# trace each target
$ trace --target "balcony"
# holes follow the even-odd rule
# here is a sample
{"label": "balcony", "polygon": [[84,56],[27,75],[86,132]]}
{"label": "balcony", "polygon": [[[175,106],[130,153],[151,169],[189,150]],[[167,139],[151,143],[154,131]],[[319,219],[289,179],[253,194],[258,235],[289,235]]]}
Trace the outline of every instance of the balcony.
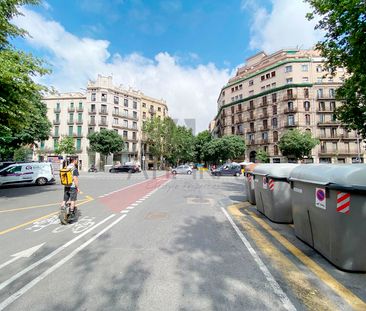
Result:
{"label": "balcony", "polygon": [[240,124],[244,122],[240,119],[239,119],[235,121],[235,124]]}
{"label": "balcony", "polygon": [[331,136],[322,134],[318,136],[318,139],[323,140],[330,140],[328,141],[336,140],[338,141],[341,137],[341,135],[332,135],[334,136],[330,135]]}
{"label": "balcony", "polygon": [[68,107],[68,112],[75,112],[75,107]]}
{"label": "balcony", "polygon": [[151,114],[155,114],[156,112],[157,111],[153,108],[149,108],[149,113]]}
{"label": "balcony", "polygon": [[264,113],[259,115],[259,119],[264,119],[269,117],[268,112]]}
{"label": "balcony", "polygon": [[237,130],[236,133],[236,135],[244,135],[244,131],[241,131]]}
{"label": "balcony", "polygon": [[357,140],[357,138],[355,134],[348,133],[350,134],[341,134],[340,137],[341,139],[346,140]]}
{"label": "balcony", "polygon": [[260,107],[264,107],[268,106],[269,102],[268,104],[268,101],[264,102],[262,102],[260,103]]}
{"label": "balcony", "polygon": [[236,113],[242,113],[243,111],[243,109],[241,108],[239,109],[238,107],[236,110]]}
{"label": "balcony", "polygon": [[88,124],[88,126],[96,126],[96,122],[94,121],[89,121]]}
{"label": "balcony", "polygon": [[260,144],[269,144],[269,140],[267,139],[262,139],[261,141],[260,139]]}
{"label": "balcony", "polygon": [[269,127],[267,126],[261,126],[260,129],[260,131],[268,131],[269,129]]}
{"label": "balcony", "polygon": [[67,122],[68,125],[72,125],[76,122],[73,120],[69,119]]}
{"label": "balcony", "polygon": [[335,150],[331,150],[323,149],[320,151],[318,155],[321,156],[357,156],[358,154],[356,150],[349,150],[342,148]]}
{"label": "balcony", "polygon": [[250,133],[255,133],[256,132],[254,128],[250,128],[250,130],[249,128],[247,132]]}
{"label": "balcony", "polygon": [[107,126],[108,125],[107,121],[101,120],[100,120],[98,124],[100,126]]}
{"label": "balcony", "polygon": [[82,138],[83,137],[82,133],[74,133],[73,136],[75,138]]}
{"label": "balcony", "polygon": [[331,120],[328,120],[324,121],[320,121],[316,124],[319,126],[338,126],[340,123],[337,121]]}
{"label": "balcony", "polygon": [[248,144],[249,145],[254,146],[255,144],[255,140],[253,139],[249,141]]}
{"label": "balcony", "polygon": [[82,107],[77,107],[76,110],[78,112],[83,112],[84,110],[84,108]]}
{"label": "balcony", "polygon": [[82,125],[83,124],[83,120],[81,119],[79,119],[74,122],[78,125]]}
{"label": "balcony", "polygon": [[247,111],[254,110],[254,106],[249,106],[248,108],[247,106]]}
{"label": "balcony", "polygon": [[332,114],[334,113],[334,109],[332,109],[328,108],[330,109],[323,108],[325,109],[321,108],[317,108],[316,111],[318,113],[332,113]]}
{"label": "balcony", "polygon": [[54,108],[54,113],[60,113],[61,112],[61,108],[60,107],[58,108]]}
{"label": "balcony", "polygon": [[254,117],[255,116],[251,117],[247,117],[247,122],[250,122],[255,120]]}
{"label": "balcony", "polygon": [[122,117],[122,115],[118,112],[120,111],[114,111],[112,114],[113,117]]}
{"label": "balcony", "polygon": [[298,111],[298,109],[296,108],[285,108],[284,110],[284,114],[293,113],[297,113]]}
{"label": "balcony", "polygon": [[289,128],[298,127],[298,122],[286,122],[284,125],[285,128]]}
{"label": "balcony", "polygon": [[53,120],[53,125],[60,125],[60,120]]}
{"label": "balcony", "polygon": [[285,94],[283,97],[283,101],[295,100],[297,99],[297,95],[293,94]]}
{"label": "balcony", "polygon": [[52,134],[52,137],[55,138],[59,138],[60,137],[59,133],[56,133],[56,132]]}
{"label": "balcony", "polygon": [[89,115],[94,115],[98,112],[94,109],[91,109],[88,111]]}
{"label": "balcony", "polygon": [[99,114],[102,115],[108,115],[108,113],[107,109],[101,109],[100,111],[99,109]]}
{"label": "balcony", "polygon": [[316,95],[317,100],[335,100],[335,95],[323,94],[317,94],[317,97]]}

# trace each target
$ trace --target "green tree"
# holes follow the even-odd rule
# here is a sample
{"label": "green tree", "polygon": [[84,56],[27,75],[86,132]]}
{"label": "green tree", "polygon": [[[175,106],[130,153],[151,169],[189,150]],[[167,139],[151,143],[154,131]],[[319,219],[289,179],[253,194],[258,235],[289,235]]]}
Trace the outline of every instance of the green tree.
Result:
{"label": "green tree", "polygon": [[123,150],[125,146],[125,144],[122,138],[118,133],[113,130],[102,129],[100,132],[95,132],[88,135],[89,142],[91,151],[97,152],[104,156],[104,162],[105,164],[106,157],[111,154],[119,152]]}
{"label": "green tree", "polygon": [[326,58],[326,66],[334,72],[339,67],[346,68],[348,77],[343,85],[337,90],[336,99],[346,101],[343,106],[336,109],[337,119],[344,123],[348,129],[357,130],[366,140],[366,64],[365,60],[366,50],[366,8],[364,0],[340,0],[336,1],[330,0],[305,0],[313,7],[313,12],[307,15],[308,19],[312,19],[317,15],[321,18],[315,28],[325,31],[325,38],[317,44],[317,48],[321,51],[322,56]]}
{"label": "green tree", "polygon": [[194,137],[192,133],[192,130],[184,126],[174,126],[172,134],[172,147],[170,151],[169,158],[169,162],[173,164],[185,163],[193,161],[194,157],[194,152],[193,147]]}
{"label": "green tree", "polygon": [[24,146],[19,148],[15,150],[14,151],[14,155],[13,157],[14,161],[27,161],[31,159],[33,151],[32,150],[32,149],[26,146]]}
{"label": "green tree", "polygon": [[236,159],[240,157],[244,154],[245,150],[245,144],[243,140],[238,136],[233,135],[231,136],[225,136],[221,138],[216,138],[205,144],[203,151],[203,158],[204,158],[211,162],[217,163],[221,161],[226,161],[230,159],[232,160]]}
{"label": "green tree", "polygon": [[198,133],[194,138],[193,146],[194,158],[197,163],[201,163],[202,161],[206,161],[208,160],[204,158],[204,149],[207,148],[207,144],[212,140],[212,137],[209,131],[205,130],[205,131]]}
{"label": "green tree", "polygon": [[305,156],[309,156],[311,151],[316,145],[320,143],[318,139],[313,138],[310,133],[306,132],[302,132],[297,129],[292,129],[294,130],[289,130],[284,133],[280,140],[278,145],[281,151],[284,156],[292,156],[297,159],[301,159],[305,157]]}
{"label": "green tree", "polygon": [[260,161],[258,162],[265,163],[269,163],[269,154],[263,149],[258,149],[256,153],[256,158]]}
{"label": "green tree", "polygon": [[69,136],[64,136],[60,141],[58,145],[57,150],[54,151],[58,154],[66,153],[64,154],[68,155],[72,155],[76,153],[75,143],[73,137]]}
{"label": "green tree", "polygon": [[9,40],[18,36],[24,36],[27,34],[25,30],[17,27],[10,22],[13,17],[20,15],[19,6],[29,4],[38,4],[40,1],[32,0],[4,0],[0,2],[0,114],[0,156],[10,156],[19,146],[33,144],[37,141],[48,139],[51,125],[46,116],[47,109],[42,101],[42,96],[41,92],[46,88],[34,82],[32,78],[42,76],[50,71],[45,69],[43,61],[31,55],[15,49],[9,42]]}

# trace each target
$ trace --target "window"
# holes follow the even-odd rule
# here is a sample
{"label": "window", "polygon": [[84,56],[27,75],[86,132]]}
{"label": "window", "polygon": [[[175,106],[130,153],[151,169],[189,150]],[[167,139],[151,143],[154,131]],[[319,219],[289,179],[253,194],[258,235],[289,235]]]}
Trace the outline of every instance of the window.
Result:
{"label": "window", "polygon": [[323,114],[319,114],[319,121],[320,123],[324,123],[325,119],[325,115]]}
{"label": "window", "polygon": [[264,81],[265,79],[265,75],[262,75],[261,77],[261,81]]}
{"label": "window", "polygon": [[60,122],[60,114],[55,114],[56,120],[55,119],[56,122]]}
{"label": "window", "polygon": [[308,72],[308,65],[306,64],[302,64],[301,67],[302,71],[304,72]]}
{"label": "window", "polygon": [[267,73],[266,75],[266,79],[269,79],[270,77],[270,73]]}
{"label": "window", "polygon": [[73,121],[74,114],[73,113],[69,113],[69,122],[72,123]]}
{"label": "window", "polygon": [[278,127],[278,123],[277,118],[272,118],[272,125],[273,129],[276,129]]}
{"label": "window", "polygon": [[133,101],[133,109],[137,109],[137,102],[135,101]]}
{"label": "window", "polygon": [[253,86],[254,82],[253,80],[249,80],[248,84],[249,82],[249,86]]}
{"label": "window", "polygon": [[137,112],[135,111],[133,111],[133,118],[137,119]]}
{"label": "window", "polygon": [[158,107],[158,111],[161,112],[161,107]]}
{"label": "window", "polygon": [[334,152],[338,151],[338,143],[337,142],[333,142],[333,150]]}
{"label": "window", "polygon": [[42,151],[45,147],[45,142],[43,141],[41,141],[40,148]]}
{"label": "window", "polygon": [[73,126],[69,126],[68,132],[68,136],[73,136]]}
{"label": "window", "polygon": [[70,104],[70,109],[74,109],[74,103],[72,101]]}
{"label": "window", "polygon": [[265,90],[265,86],[262,86],[261,89],[261,91],[264,91]]}
{"label": "window", "polygon": [[304,107],[305,111],[309,111],[310,109],[310,102],[309,101],[305,101],[304,103]]}
{"label": "window", "polygon": [[79,137],[76,141],[76,148],[77,150],[81,150],[81,140]]}
{"label": "window", "polygon": [[287,78],[286,81],[287,85],[288,84],[293,82],[293,78]]}
{"label": "window", "polygon": [[289,102],[287,103],[288,107],[288,111],[293,111],[294,109],[294,107],[293,102]]}
{"label": "window", "polygon": [[235,134],[235,128],[233,125],[231,128],[231,134]]}
{"label": "window", "polygon": [[143,119],[146,119],[146,112],[143,112],[143,117],[142,115]]}
{"label": "window", "polygon": [[231,119],[231,124],[234,124],[234,116],[232,116]]}
{"label": "window", "polygon": [[96,101],[96,93],[91,93],[91,101],[94,101],[92,102]]}
{"label": "window", "polygon": [[331,137],[333,138],[337,137],[337,128],[331,128]]}
{"label": "window", "polygon": [[60,110],[60,103],[56,103],[56,109],[59,110]]}
{"label": "window", "polygon": [[272,96],[272,103],[276,103],[277,101],[277,93],[273,93]]}
{"label": "window", "polygon": [[81,126],[77,126],[77,135],[80,136],[82,135],[82,127]]}
{"label": "window", "polygon": [[285,73],[292,72],[292,65],[287,65],[289,66],[285,66]]}
{"label": "window", "polygon": [[231,92],[234,92],[235,88],[233,86],[231,89]]}
{"label": "window", "polygon": [[237,91],[238,90],[238,86],[235,86],[235,91]]}
{"label": "window", "polygon": [[124,107],[128,107],[128,99],[126,98],[124,98]]}
{"label": "window", "polygon": [[269,84],[267,86],[266,84],[266,89],[268,89],[272,86]]}
{"label": "window", "polygon": [[114,104],[118,104],[117,105],[119,104],[119,97],[118,96],[114,96]]}
{"label": "window", "polygon": [[309,80],[309,78],[307,77],[302,77],[302,82],[308,82]]}
{"label": "window", "polygon": [[107,94],[106,93],[102,93],[101,96],[101,100],[102,102],[106,102],[107,100]]}
{"label": "window", "polygon": [[107,112],[107,106],[105,105],[101,105],[101,113],[102,113],[106,114]]}
{"label": "window", "polygon": [[128,120],[123,120],[123,126],[126,128],[128,128]]}
{"label": "window", "polygon": [[78,109],[81,110],[83,109],[83,103],[81,102],[79,102]]}
{"label": "window", "polygon": [[321,111],[325,111],[326,109],[325,102],[320,102],[319,105],[319,110]]}
{"label": "window", "polygon": [[136,143],[133,143],[132,146],[132,151],[135,152],[136,150],[136,145],[137,147]]}
{"label": "window", "polygon": [[118,118],[114,118],[113,120],[113,124],[116,125],[118,125]]}
{"label": "window", "polygon": [[278,146],[276,145],[274,145],[273,149],[275,157],[276,156],[278,155]]}
{"label": "window", "polygon": [[57,149],[58,147],[58,140],[56,137],[54,140],[54,149]]}
{"label": "window", "polygon": [[322,77],[317,77],[317,83],[322,83],[323,79]]}
{"label": "window", "polygon": [[137,138],[137,133],[136,132],[132,132],[132,136],[133,140],[136,140]]}
{"label": "window", "polygon": [[239,87],[240,91],[242,88],[242,84],[240,84]]}
{"label": "window", "polygon": [[330,102],[330,110],[333,111],[334,111],[336,107],[336,103],[334,102]]}
{"label": "window", "polygon": [[91,108],[90,112],[96,112],[96,105],[95,104],[91,104]]}
{"label": "window", "polygon": [[231,97],[231,101],[233,102],[234,101],[234,97]]}
{"label": "window", "polygon": [[78,113],[78,122],[81,123],[82,123],[82,113]]}
{"label": "window", "polygon": [[[123,137],[124,139],[128,139],[128,132],[124,130],[123,133]],[[128,149],[128,144],[127,147]]]}
{"label": "window", "polygon": [[273,115],[276,115],[277,113],[277,106],[275,105],[273,106],[272,107]]}
{"label": "window", "polygon": [[232,115],[234,112],[234,108],[235,107],[231,106],[231,111]]}
{"label": "window", "polygon": [[295,125],[294,116],[295,115],[289,115],[287,119],[289,127],[290,126],[294,126]]}
{"label": "window", "polygon": [[114,111],[113,114],[115,115],[119,115],[119,107],[114,107]]}
{"label": "window", "polygon": [[132,128],[135,129],[137,129],[137,122],[133,122]]}
{"label": "window", "polygon": [[254,90],[250,90],[249,92],[249,96],[253,95],[254,94]]}
{"label": "window", "polygon": [[106,125],[107,124],[107,120],[106,116],[101,116],[101,123],[102,125]]}
{"label": "window", "polygon": [[146,108],[146,103],[142,103],[142,107],[145,108]]}
{"label": "window", "polygon": [[123,109],[123,115],[124,117],[128,117],[128,110],[127,109]]}
{"label": "window", "polygon": [[277,142],[278,140],[278,133],[279,132],[275,131],[273,133],[273,142]]}
{"label": "window", "polygon": [[268,140],[268,132],[263,132],[262,135],[262,139],[264,140]]}
{"label": "window", "polygon": [[310,116],[311,115],[307,114],[305,116],[305,121],[306,125],[310,125]]}
{"label": "window", "polygon": [[254,109],[254,101],[252,100],[250,100],[249,105],[250,105],[250,109]]}
{"label": "window", "polygon": [[329,97],[331,98],[335,98],[335,90],[333,89],[329,89]]}
{"label": "window", "polygon": [[276,82],[275,82],[271,84],[271,87],[274,88],[276,87]]}
{"label": "window", "polygon": [[309,90],[310,89],[306,88],[304,90],[304,96],[305,98],[309,98]]}
{"label": "window", "polygon": [[274,71],[271,72],[271,77],[275,77],[276,76],[276,72]]}
{"label": "window", "polygon": [[316,72],[322,72],[322,66],[318,65],[316,68]]}
{"label": "window", "polygon": [[317,98],[323,98],[323,89],[318,89],[317,92]]}

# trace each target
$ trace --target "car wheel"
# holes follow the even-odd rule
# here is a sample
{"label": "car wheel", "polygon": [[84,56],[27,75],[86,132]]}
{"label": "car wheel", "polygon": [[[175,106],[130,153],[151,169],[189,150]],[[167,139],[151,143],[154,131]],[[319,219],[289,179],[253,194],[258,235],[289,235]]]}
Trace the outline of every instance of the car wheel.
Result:
{"label": "car wheel", "polygon": [[129,171],[128,169],[128,173],[134,173],[134,171],[130,169]]}
{"label": "car wheel", "polygon": [[117,171],[114,169],[110,169],[109,172],[111,173],[115,173]]}
{"label": "car wheel", "polygon": [[192,171],[188,171],[187,174],[190,175],[192,174]]}
{"label": "car wheel", "polygon": [[173,170],[172,173],[172,174],[176,175],[177,173],[177,172]]}
{"label": "car wheel", "polygon": [[238,177],[240,176],[240,173],[235,173],[235,176]]}
{"label": "car wheel", "polygon": [[36,182],[37,185],[45,185],[47,183],[47,179],[43,177],[41,177],[37,179]]}

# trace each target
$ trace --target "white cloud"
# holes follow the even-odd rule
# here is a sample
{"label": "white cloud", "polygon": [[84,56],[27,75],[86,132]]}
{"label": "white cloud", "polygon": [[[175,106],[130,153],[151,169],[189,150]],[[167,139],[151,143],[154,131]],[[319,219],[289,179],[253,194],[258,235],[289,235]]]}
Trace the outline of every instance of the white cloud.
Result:
{"label": "white cloud", "polygon": [[108,52],[109,42],[105,40],[96,40],[89,38],[80,38],[68,32],[58,22],[47,20],[39,14],[27,9],[22,9],[24,16],[17,18],[14,22],[19,26],[28,30],[31,36],[28,40],[30,44],[36,48],[44,50],[49,55],[47,60],[53,66],[53,73],[42,80],[45,85],[54,86],[61,91],[78,91],[86,86],[88,79],[94,80],[98,74],[109,75],[113,74],[114,83],[139,89],[148,95],[158,98],[163,98],[167,101],[171,117],[179,119],[196,119],[196,130],[201,131],[207,128],[209,123],[216,113],[216,101],[220,89],[227,81],[229,77],[229,70],[219,70],[214,64],[200,65],[193,67],[181,66],[176,58],[164,52],[157,54],[153,60],[138,54],[122,55],[117,53],[112,55]]}
{"label": "white cloud", "polygon": [[302,0],[271,0],[271,8],[258,4],[252,0],[244,0],[241,5],[242,9],[251,10],[254,14],[253,21],[250,29],[251,33],[250,48],[263,50],[267,52],[273,52],[280,49],[289,47],[310,48],[314,46],[323,36],[320,31],[315,31],[314,28],[317,20],[309,21],[305,17],[307,13],[311,12],[310,6]]}

